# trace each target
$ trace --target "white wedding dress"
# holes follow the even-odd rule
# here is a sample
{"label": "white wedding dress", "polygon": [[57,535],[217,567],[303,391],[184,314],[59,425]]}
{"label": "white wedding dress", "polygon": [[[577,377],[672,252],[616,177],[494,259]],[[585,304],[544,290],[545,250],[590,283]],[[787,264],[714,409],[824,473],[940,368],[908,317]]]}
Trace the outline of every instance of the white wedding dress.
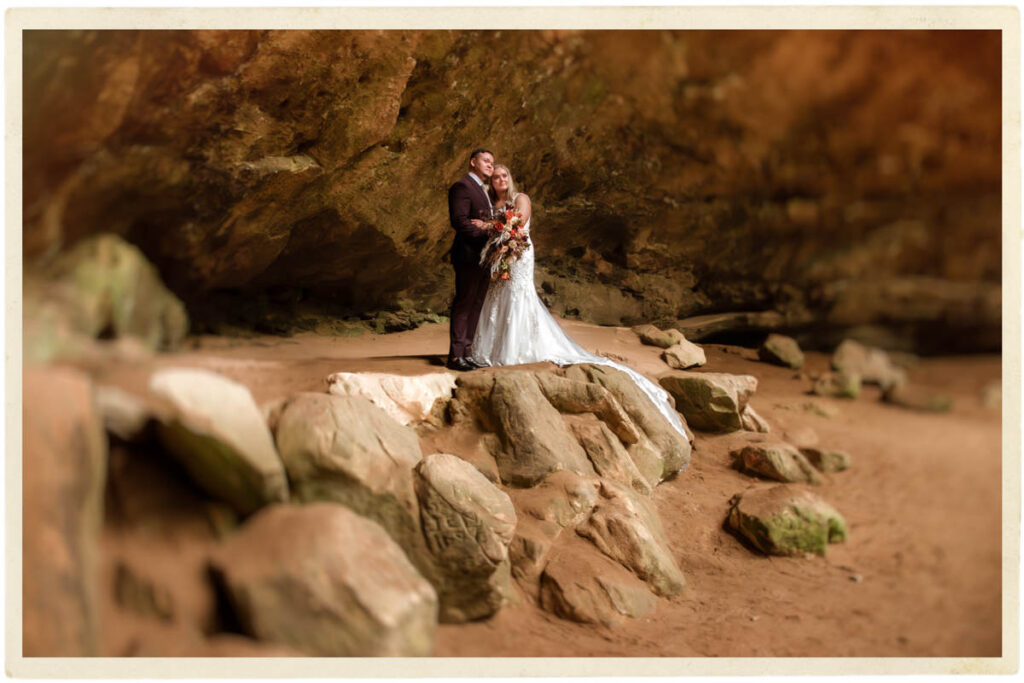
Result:
{"label": "white wedding dress", "polygon": [[[531,239],[529,245],[520,258],[511,265],[509,280],[495,280],[490,285],[483,304],[479,321],[472,344],[472,360],[494,366],[515,365],[549,361],[561,366],[582,363],[587,363],[612,367],[627,373],[672,425],[685,437],[686,433],[679,415],[672,406],[667,392],[631,368],[586,351],[572,340],[561,328],[545,307],[536,292],[534,282],[534,253]],[[530,220],[521,230],[529,237]]]}

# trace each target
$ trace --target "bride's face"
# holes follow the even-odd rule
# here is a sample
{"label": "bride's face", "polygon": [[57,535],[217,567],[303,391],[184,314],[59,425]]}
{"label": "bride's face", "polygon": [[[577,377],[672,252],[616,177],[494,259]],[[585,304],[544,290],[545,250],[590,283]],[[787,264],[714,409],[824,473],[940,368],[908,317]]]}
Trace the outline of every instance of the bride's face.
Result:
{"label": "bride's face", "polygon": [[491,180],[492,186],[497,193],[507,192],[509,185],[509,175],[507,170],[503,168],[499,168],[494,171]]}

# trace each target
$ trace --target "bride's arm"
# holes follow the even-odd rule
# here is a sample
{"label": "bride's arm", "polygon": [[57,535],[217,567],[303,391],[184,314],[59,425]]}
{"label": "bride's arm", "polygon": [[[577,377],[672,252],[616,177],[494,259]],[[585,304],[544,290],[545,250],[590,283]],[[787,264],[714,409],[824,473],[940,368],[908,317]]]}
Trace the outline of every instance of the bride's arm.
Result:
{"label": "bride's arm", "polygon": [[522,215],[524,222],[529,221],[532,214],[532,206],[529,198],[525,193],[520,193],[516,196],[515,203],[515,210]]}

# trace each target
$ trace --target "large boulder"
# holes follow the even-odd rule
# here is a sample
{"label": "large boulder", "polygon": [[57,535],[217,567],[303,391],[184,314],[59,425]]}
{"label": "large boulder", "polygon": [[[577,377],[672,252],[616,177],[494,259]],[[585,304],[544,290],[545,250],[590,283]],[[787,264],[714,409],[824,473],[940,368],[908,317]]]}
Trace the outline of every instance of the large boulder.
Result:
{"label": "large boulder", "polygon": [[196,369],[173,368],[156,371],[151,377],[149,387],[158,421],[158,435],[165,448],[177,458],[195,481],[208,492],[228,502],[243,514],[249,514],[265,504],[288,500],[288,490],[285,471],[263,416],[246,387],[210,371]]}
{"label": "large boulder", "polygon": [[558,372],[567,378],[596,383],[608,390],[616,399],[645,438],[626,447],[638,469],[652,486],[677,473],[689,464],[692,450],[689,439],[675,428],[629,375],[620,370],[603,365],[579,364],[563,368]]}
{"label": "large boulder", "polygon": [[822,484],[822,479],[808,460],[800,451],[791,445],[783,442],[757,443],[747,445],[742,448],[732,451],[731,456],[738,469],[747,473],[784,482],[808,482],[814,484]]}
{"label": "large boulder", "polygon": [[[455,384],[455,376],[449,372],[409,376],[384,373],[364,373],[338,372],[327,376],[328,393],[341,396],[361,396],[369,400],[401,424],[406,425],[428,419],[436,409],[443,412],[443,407],[451,397]],[[439,400],[441,408],[434,408]]]}
{"label": "large boulder", "polygon": [[107,445],[100,417],[94,403],[91,384],[86,376],[73,370],[26,368],[22,378],[22,610],[22,657],[82,657],[99,655],[99,607],[98,598],[99,540],[103,514]]}
{"label": "large boulder", "polygon": [[[66,318],[72,331],[90,338],[135,337],[152,349],[172,349],[178,346],[188,331],[188,318],[183,303],[165,287],[157,271],[137,247],[112,234],[99,234],[82,240],[56,258],[36,277],[28,278],[31,305],[25,310],[29,318],[50,305]],[[37,340],[46,346],[47,340]]]}
{"label": "large boulder", "polygon": [[560,547],[553,552],[540,580],[539,602],[544,609],[560,617],[583,623],[596,623],[612,627],[622,622],[625,617],[640,618],[651,613],[656,607],[657,599],[643,581],[622,566],[588,544],[576,543]]}
{"label": "large boulder", "polygon": [[335,503],[318,503],[301,506],[273,505],[251,518],[238,533],[229,539],[212,561],[244,631],[257,638],[287,645],[316,656],[424,656],[432,654],[438,606],[435,590],[417,571],[381,526]]}
{"label": "large boulder", "polygon": [[906,383],[907,377],[905,370],[895,365],[884,350],[864,345],[852,339],[846,339],[836,348],[831,359],[831,365],[834,370],[858,375],[864,383],[879,385],[883,390]]}
{"label": "large boulder", "polygon": [[415,489],[421,506],[421,523],[427,546],[439,569],[438,589],[441,621],[459,622],[488,616],[498,610],[509,595],[510,562],[508,548],[516,528],[516,513],[509,496],[492,484],[470,464],[453,455],[433,454],[425,457],[416,467]]}
{"label": "large boulder", "polygon": [[379,523],[417,561],[423,548],[420,528],[419,507],[414,487],[413,468],[423,459],[418,439],[413,429],[399,423],[364,397],[313,393],[300,393],[291,397],[283,407],[277,420],[276,441],[291,484],[294,498],[302,502],[327,501],[339,503]]}
{"label": "large boulder", "polygon": [[625,488],[608,482],[601,482],[600,497],[588,519],[577,527],[577,533],[593,542],[602,552],[632,571],[649,585],[654,593],[661,596],[672,596],[681,593],[687,584],[669,548],[656,513],[647,500]]}
{"label": "large boulder", "polygon": [[744,428],[742,415],[750,398],[757,389],[757,379],[750,375],[735,375],[724,373],[675,372],[661,378],[660,383],[675,399],[677,409],[685,416],[687,424],[694,429],[713,432],[736,431]]}
{"label": "large boulder", "polygon": [[774,333],[769,335],[758,349],[758,356],[762,361],[795,369],[802,368],[804,361],[804,356],[797,342],[793,338]]}
{"label": "large boulder", "polygon": [[585,452],[569,431],[557,409],[551,405],[532,373],[518,370],[498,370],[462,375],[457,381],[456,398],[472,406],[475,414],[487,430],[495,432],[501,440],[502,448],[494,454],[502,481],[517,486],[532,486],[551,473],[560,470],[566,470],[583,475],[593,475],[594,471]]}
{"label": "large boulder", "polygon": [[812,493],[785,485],[758,488],[736,496],[730,501],[730,509],[727,520],[729,527],[763,552],[773,555],[799,555],[805,553],[825,554],[828,544],[845,541],[847,533],[845,520],[834,508]]}

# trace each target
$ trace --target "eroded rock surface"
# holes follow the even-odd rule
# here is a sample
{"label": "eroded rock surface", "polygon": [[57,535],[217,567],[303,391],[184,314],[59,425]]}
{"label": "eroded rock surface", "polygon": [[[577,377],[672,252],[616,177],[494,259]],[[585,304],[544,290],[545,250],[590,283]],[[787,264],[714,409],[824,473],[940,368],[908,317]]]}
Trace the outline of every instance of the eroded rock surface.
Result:
{"label": "eroded rock surface", "polygon": [[427,546],[441,573],[438,589],[442,621],[464,621],[488,616],[498,610],[509,595],[510,562],[508,548],[516,529],[516,513],[510,498],[464,460],[449,454],[431,454],[416,465],[415,487],[421,508],[421,523]]}
{"label": "eroded rock surface", "polygon": [[[964,30],[893,35],[868,31],[528,31],[497,34],[489,31],[127,31],[36,32],[25,39],[25,256],[29,260],[101,231],[124,235],[156,263],[172,288],[208,321],[228,312],[257,324],[260,294],[285,289],[352,313],[415,308],[442,311],[451,292],[450,268],[441,261],[451,237],[439,191],[464,173],[467,152],[478,143],[494,148],[530,194],[545,237],[539,283],[555,314],[612,324],[676,320],[698,312],[740,311],[748,328],[818,323],[838,330],[865,325],[912,326],[917,342],[999,345],[1001,126],[998,35]],[[381,188],[403,188],[403,202],[380,201]],[[933,98],[935,82],[958,98]],[[479,105],[526,101],[526,108]]]}

